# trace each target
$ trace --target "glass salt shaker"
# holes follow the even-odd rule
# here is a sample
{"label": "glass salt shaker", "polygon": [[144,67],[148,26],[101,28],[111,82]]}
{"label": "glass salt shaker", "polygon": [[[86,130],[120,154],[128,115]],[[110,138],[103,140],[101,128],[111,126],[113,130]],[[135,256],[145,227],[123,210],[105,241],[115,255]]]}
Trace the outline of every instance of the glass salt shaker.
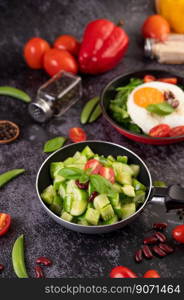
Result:
{"label": "glass salt shaker", "polygon": [[59,118],[73,105],[81,98],[82,94],[82,82],[81,77],[62,71],[61,71],[49,80],[38,89],[37,95],[35,101],[30,103],[28,109],[30,114],[34,120],[41,123],[46,121],[52,117]]}

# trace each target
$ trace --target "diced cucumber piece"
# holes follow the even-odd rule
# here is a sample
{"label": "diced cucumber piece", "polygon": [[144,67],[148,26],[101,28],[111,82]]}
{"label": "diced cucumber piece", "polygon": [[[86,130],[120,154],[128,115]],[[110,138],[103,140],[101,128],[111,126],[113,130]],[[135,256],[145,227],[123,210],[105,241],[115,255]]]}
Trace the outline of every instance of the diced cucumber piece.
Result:
{"label": "diced cucumber piece", "polygon": [[87,160],[86,156],[81,154],[81,153],[77,151],[73,157],[73,163],[76,164],[81,164],[86,165],[84,164],[88,161]]}
{"label": "diced cucumber piece", "polygon": [[119,193],[115,193],[112,197],[109,197],[110,201],[111,204],[113,208],[115,213],[116,213],[118,217],[121,217],[121,205],[119,197]]}
{"label": "diced cucumber piece", "polygon": [[128,160],[128,157],[126,156],[117,156],[117,161],[119,162],[123,162],[121,163],[127,164]]}
{"label": "diced cucumber piece", "polygon": [[52,162],[50,166],[50,172],[51,178],[53,178],[57,175],[58,171],[62,169],[64,167],[64,163],[62,162]]}
{"label": "diced cucumber piece", "polygon": [[134,202],[130,203],[129,203],[122,205],[121,211],[122,209],[122,219],[124,219],[130,216],[135,213],[136,209],[136,206]]}
{"label": "diced cucumber piece", "polygon": [[106,221],[103,221],[103,225],[113,224],[118,222],[118,218],[115,214],[112,218]]}
{"label": "diced cucumber piece", "polygon": [[115,162],[115,158],[111,155],[110,154],[107,158],[107,160],[112,161],[110,162]]}
{"label": "diced cucumber piece", "polygon": [[119,193],[123,192],[121,190],[122,186],[120,184],[116,183],[114,183],[113,186],[114,190]]}
{"label": "diced cucumber piece", "polygon": [[74,216],[79,216],[83,214],[87,207],[88,201],[87,203],[88,197],[88,196],[87,192],[78,188],[75,188],[73,192],[73,200],[71,206],[70,214]]}
{"label": "diced cucumber piece", "polygon": [[134,187],[130,185],[126,185],[121,188],[121,189],[124,194],[130,197],[135,197],[135,194]]}
{"label": "diced cucumber piece", "polygon": [[68,213],[64,211],[61,215],[61,218],[66,221],[71,222],[73,218],[73,216],[72,216]]}
{"label": "diced cucumber piece", "polygon": [[97,154],[95,154],[94,157],[94,159],[99,160],[100,160],[100,156]]}
{"label": "diced cucumber piece", "polygon": [[55,191],[58,191],[60,185],[64,180],[65,182],[65,178],[59,175],[56,175],[53,182],[54,187]]}
{"label": "diced cucumber piece", "polygon": [[80,169],[84,169],[85,164],[84,166],[84,164],[80,164],[74,163],[76,164],[70,164],[66,167],[69,168],[74,168],[72,167]]}
{"label": "diced cucumber piece", "polygon": [[43,192],[41,193],[41,197],[45,203],[49,204],[50,205],[51,205],[53,201],[56,194],[56,193],[53,186],[51,185],[49,185],[49,186],[45,188]]}
{"label": "diced cucumber piece", "polygon": [[140,190],[145,191],[146,189],[145,185],[144,185],[136,179],[133,179],[132,183],[135,190],[136,191]]}
{"label": "diced cucumber piece", "polygon": [[108,205],[100,209],[100,213],[103,220],[106,221],[110,219],[115,215],[114,212],[114,211],[111,204],[108,204]]}
{"label": "diced cucumber piece", "polygon": [[75,180],[71,179],[73,180],[69,180],[66,185],[66,194],[68,194],[72,193],[75,188],[77,187],[75,183]]}
{"label": "diced cucumber piece", "polygon": [[64,167],[68,167],[66,166],[73,164],[74,160],[73,157],[69,157],[65,160],[64,160],[63,164],[64,162]]}
{"label": "diced cucumber piece", "polygon": [[89,224],[96,225],[98,225],[99,220],[100,216],[100,214],[98,210],[92,208],[88,208],[85,215],[85,218]]}
{"label": "diced cucumber piece", "polygon": [[95,154],[93,152],[89,146],[86,146],[82,151],[82,155],[86,156],[87,159],[89,159],[93,157],[94,157]]}
{"label": "diced cucumber piece", "polygon": [[86,219],[81,219],[80,221],[80,218],[77,222],[78,224],[86,226],[89,226],[89,224]]}
{"label": "diced cucumber piece", "polygon": [[140,171],[140,166],[135,164],[131,164],[130,166],[133,172],[133,176],[136,177],[137,177]]}
{"label": "diced cucumber piece", "polygon": [[54,199],[50,207],[51,210],[58,215],[62,214],[61,213],[62,207],[62,199],[59,195],[55,195]]}
{"label": "diced cucumber piece", "polygon": [[133,171],[132,170],[128,165],[118,162],[114,162],[112,166],[114,170],[115,173],[115,177],[116,181],[122,184],[131,184],[132,181],[131,176],[133,175]]}
{"label": "diced cucumber piece", "polygon": [[69,213],[70,213],[73,200],[73,195],[71,192],[70,194],[66,194],[65,199],[64,197],[63,205],[64,211],[65,211]]}
{"label": "diced cucumber piece", "polygon": [[104,194],[101,194],[99,195],[94,198],[93,204],[96,209],[99,210],[109,204],[110,204],[108,197]]}
{"label": "diced cucumber piece", "polygon": [[146,196],[146,195],[145,191],[139,190],[140,191],[136,191],[135,196],[133,200],[136,204],[136,206],[142,203],[144,203]]}
{"label": "diced cucumber piece", "polygon": [[66,182],[61,182],[63,183],[60,183],[58,191],[59,195],[64,199],[66,195]]}

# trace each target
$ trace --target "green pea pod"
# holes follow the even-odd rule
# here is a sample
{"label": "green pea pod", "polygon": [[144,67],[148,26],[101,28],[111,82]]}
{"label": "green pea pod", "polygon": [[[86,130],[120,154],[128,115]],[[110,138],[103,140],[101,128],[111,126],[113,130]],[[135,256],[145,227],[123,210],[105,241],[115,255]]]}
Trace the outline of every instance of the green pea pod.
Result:
{"label": "green pea pod", "polygon": [[12,258],[13,268],[18,278],[28,278],[28,276],[25,265],[24,248],[24,236],[22,235],[18,237],[13,246],[12,253]]}
{"label": "green pea pod", "polygon": [[95,120],[101,116],[102,112],[100,104],[98,104],[95,109],[92,113],[91,117],[90,115],[89,123],[91,123],[95,121]]}
{"label": "green pea pod", "polygon": [[31,102],[31,99],[29,95],[23,91],[19,89],[13,87],[7,86],[0,86],[0,95],[5,95],[13,97],[21,100],[28,103]]}
{"label": "green pea pod", "polygon": [[86,124],[88,121],[92,113],[100,99],[98,96],[96,97],[95,97],[88,101],[85,105],[83,109],[80,117],[80,121],[82,124]]}
{"label": "green pea pod", "polygon": [[25,169],[14,169],[9,171],[8,171],[0,175],[0,188],[2,187],[11,180],[21,174],[25,172]]}

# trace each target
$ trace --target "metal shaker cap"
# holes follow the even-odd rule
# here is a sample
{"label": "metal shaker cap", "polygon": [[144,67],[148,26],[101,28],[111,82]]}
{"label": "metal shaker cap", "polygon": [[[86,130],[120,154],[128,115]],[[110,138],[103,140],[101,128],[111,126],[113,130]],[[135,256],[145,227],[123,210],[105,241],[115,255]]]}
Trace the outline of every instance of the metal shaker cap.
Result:
{"label": "metal shaker cap", "polygon": [[37,101],[35,102],[30,103],[28,109],[30,114],[34,120],[41,123],[46,121],[53,116],[53,112],[49,104],[43,100],[41,99],[37,99]]}
{"label": "metal shaker cap", "polygon": [[144,49],[144,53],[146,57],[153,59],[154,59],[154,55],[152,51],[152,47],[154,43],[154,40],[149,38],[148,38],[146,39],[145,40]]}

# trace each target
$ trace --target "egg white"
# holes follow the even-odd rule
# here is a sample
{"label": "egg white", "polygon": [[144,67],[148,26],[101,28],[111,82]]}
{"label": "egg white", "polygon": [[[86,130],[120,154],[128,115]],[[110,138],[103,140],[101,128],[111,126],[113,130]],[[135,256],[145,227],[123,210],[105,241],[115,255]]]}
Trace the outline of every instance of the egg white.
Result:
{"label": "egg white", "polygon": [[[130,116],[133,122],[139,126],[143,131],[144,133],[148,134],[151,129],[155,126],[159,125],[160,124],[168,124],[172,129],[172,127],[184,125],[184,93],[181,88],[176,85],[171,84],[157,81],[153,81],[155,82],[151,82],[145,83],[140,85],[132,91],[128,98],[127,105],[127,109]],[[134,93],[138,90],[145,87],[151,87],[156,88],[162,92],[166,91],[170,91],[174,94],[176,99],[179,101],[179,105],[175,110],[174,112],[169,115],[165,116],[160,116],[156,114],[147,111],[146,108],[137,105],[134,101]]]}

